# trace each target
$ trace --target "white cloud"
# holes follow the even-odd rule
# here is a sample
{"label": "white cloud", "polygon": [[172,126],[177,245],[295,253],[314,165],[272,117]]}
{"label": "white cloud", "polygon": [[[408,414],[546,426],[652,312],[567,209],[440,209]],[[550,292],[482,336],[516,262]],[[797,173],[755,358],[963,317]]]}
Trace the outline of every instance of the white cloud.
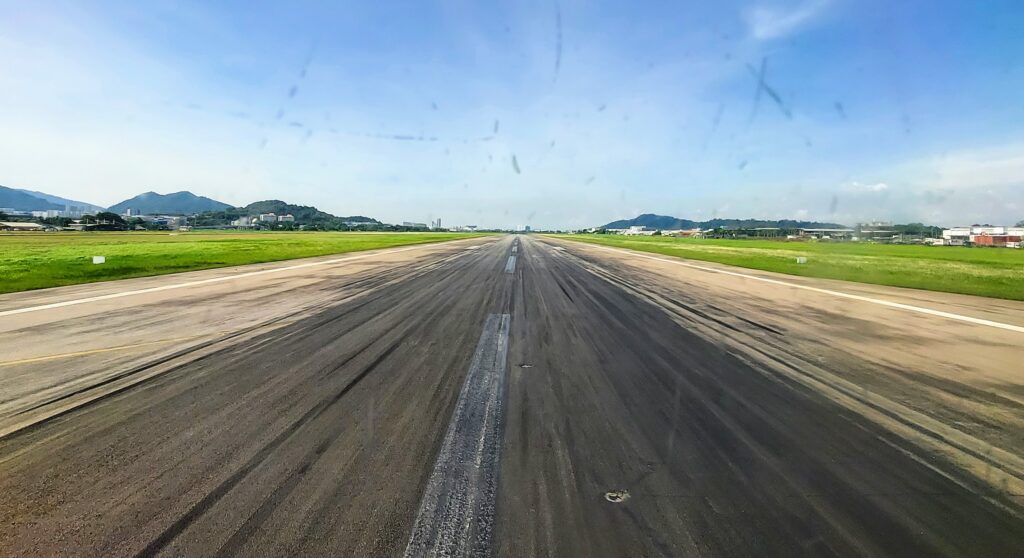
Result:
{"label": "white cloud", "polygon": [[795,7],[783,8],[776,6],[758,6],[746,11],[746,19],[753,37],[760,40],[772,39],[785,36],[795,31],[820,14],[831,2],[830,0],[807,0]]}
{"label": "white cloud", "polygon": [[859,192],[878,193],[883,192],[889,189],[889,185],[883,182],[867,183],[862,183],[854,181],[845,185],[844,190],[851,192]]}
{"label": "white cloud", "polygon": [[914,160],[901,165],[898,171],[910,181],[918,183],[922,187],[933,188],[980,189],[995,186],[1024,186],[1024,143],[1017,142],[999,146],[966,149],[941,155]]}

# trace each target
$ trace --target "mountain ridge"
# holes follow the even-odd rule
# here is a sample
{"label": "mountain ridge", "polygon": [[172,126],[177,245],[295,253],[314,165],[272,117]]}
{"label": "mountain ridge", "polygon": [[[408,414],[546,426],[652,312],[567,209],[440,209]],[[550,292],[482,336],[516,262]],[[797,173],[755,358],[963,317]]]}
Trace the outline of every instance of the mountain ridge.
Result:
{"label": "mountain ridge", "polygon": [[696,221],[669,216],[653,214],[642,214],[634,218],[613,221],[599,228],[610,229],[623,229],[632,226],[643,226],[661,229],[753,228],[760,227],[798,228],[847,228],[843,225],[834,223],[785,219],[778,220],[734,219],[717,218],[704,221]]}
{"label": "mountain ridge", "polygon": [[64,205],[51,202],[39,197],[18,189],[0,186],[0,207],[12,209],[18,211],[41,211],[53,209],[58,210],[64,209]]}
{"label": "mountain ridge", "polygon": [[109,207],[108,211],[122,215],[130,209],[145,214],[169,214],[188,215],[211,211],[230,209],[231,205],[203,196],[199,196],[189,191],[182,191],[164,194],[149,191]]}
{"label": "mountain ridge", "polygon": [[39,191],[17,188],[16,190],[44,200],[48,202],[60,205],[62,210],[65,206],[79,207],[86,212],[98,212],[106,210],[103,206],[77,200],[70,199]]}

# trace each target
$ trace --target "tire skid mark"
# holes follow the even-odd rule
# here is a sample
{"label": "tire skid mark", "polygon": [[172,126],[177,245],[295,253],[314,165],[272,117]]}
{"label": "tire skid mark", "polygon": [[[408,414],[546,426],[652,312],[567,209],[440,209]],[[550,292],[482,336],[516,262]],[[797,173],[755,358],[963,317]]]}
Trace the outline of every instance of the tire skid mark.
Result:
{"label": "tire skid mark", "polygon": [[[961,436],[946,425],[872,392],[864,392],[832,371],[810,362],[768,338],[761,336],[755,338],[770,351],[756,346],[736,336],[717,329],[720,335],[732,340],[730,353],[766,374],[792,386],[821,392],[870,421],[879,421],[872,414],[903,429],[900,435],[920,451],[940,451],[949,460],[971,479],[991,486],[992,490],[983,494],[987,500],[1016,515],[1024,517],[1024,511],[1015,504],[1007,502],[1004,497],[1019,497],[1020,487],[1024,487],[1024,461],[982,440]],[[616,275],[587,258],[579,257],[586,270],[598,277],[620,287],[680,320],[714,330],[714,323],[739,335],[751,335],[751,333],[648,290]],[[991,478],[980,478],[978,464],[984,465],[988,474],[999,471],[1003,485],[998,487]],[[937,469],[932,469],[964,487],[964,481],[953,476],[950,471]],[[711,320],[711,325],[693,318],[693,314]],[[717,341],[698,329],[694,330],[713,342]]]}
{"label": "tire skid mark", "polygon": [[262,463],[278,448],[291,438],[305,425],[319,417],[345,396],[353,388],[397,349],[401,342],[395,341],[331,398],[323,401],[309,410],[263,447],[241,467],[196,503],[183,515],[140,551],[136,556],[143,557],[153,556],[164,548],[229,492]]}
{"label": "tire skid mark", "polygon": [[[259,348],[261,342],[266,343],[273,339],[289,338],[303,332],[293,339],[300,340],[310,336],[316,330],[343,318],[349,313],[383,297],[382,289],[425,274],[462,257],[467,253],[461,252],[450,256],[424,263],[414,262],[411,270],[405,266],[391,270],[380,276],[363,277],[335,286],[333,291],[362,286],[366,289],[339,299],[323,301],[258,323],[185,348],[125,370],[100,381],[40,402],[16,412],[12,416],[22,416],[51,405],[57,404],[77,396],[94,392],[119,381],[131,378],[178,359],[188,359],[163,371],[104,393],[28,424],[0,433],[1,441],[24,433],[28,433],[51,421],[146,384],[165,374],[177,371],[188,365],[203,361],[215,356],[220,357],[236,349],[240,338],[263,329],[268,330],[252,339],[256,344],[246,348]],[[319,321],[309,327],[285,333],[277,338],[268,335],[297,316],[337,307],[357,298],[365,299],[334,316]],[[209,353],[190,358],[195,353],[216,345],[233,341],[233,343]]]}
{"label": "tire skid mark", "polygon": [[[137,556],[142,556],[160,552],[164,548],[236,486],[277,448],[294,435],[300,427],[317,419],[339,400],[409,338],[412,332],[422,330],[429,324],[428,320],[408,321],[401,330],[394,332],[394,340],[376,360],[361,372],[330,400],[322,402],[297,420],[285,431],[257,453],[247,464],[206,496]],[[218,556],[234,555],[242,545],[256,534],[275,511],[301,483],[306,474],[322,457],[348,425],[338,424],[332,427],[321,442],[304,456],[292,473],[267,496],[258,507],[217,551]],[[345,308],[340,316],[334,316],[303,328],[303,338],[309,335],[305,328],[319,329],[337,321],[341,316],[350,316],[353,311],[379,299],[389,293],[379,291],[363,300],[354,308]],[[378,342],[381,338],[376,338],[339,361],[327,367],[315,377],[323,379],[342,369]],[[455,269],[445,269],[445,265],[464,255],[457,254],[416,269],[416,273],[406,275],[403,279],[424,274],[429,271],[443,273],[445,278],[459,271]],[[366,324],[358,320],[353,325],[333,334],[337,339]],[[401,307],[394,307],[381,314],[374,315],[374,319],[383,319],[390,314],[400,314]],[[403,281],[389,281],[387,286],[393,286]],[[274,336],[276,341],[289,336]],[[439,302],[446,297],[436,297]]]}

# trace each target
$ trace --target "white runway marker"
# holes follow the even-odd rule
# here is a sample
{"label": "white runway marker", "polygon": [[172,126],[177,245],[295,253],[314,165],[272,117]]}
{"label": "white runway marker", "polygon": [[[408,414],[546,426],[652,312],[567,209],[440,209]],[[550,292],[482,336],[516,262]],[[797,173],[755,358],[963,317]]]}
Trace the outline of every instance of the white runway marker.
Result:
{"label": "white runway marker", "polygon": [[1024,327],[932,309],[836,291],[792,283],[775,279],[698,265],[683,261],[652,256],[634,251],[589,244],[596,248],[628,255],[672,264],[708,272],[744,278],[776,285],[785,286],[878,305],[929,315],[1020,333],[1024,333]]}
{"label": "white runway marker", "polygon": [[423,248],[423,244],[367,254],[358,255],[318,262],[313,262],[251,272],[246,272],[225,276],[142,289],[126,291],[36,306],[4,311],[0,311],[0,317],[77,305],[131,296],[229,281],[251,277],[315,267],[331,265]]}

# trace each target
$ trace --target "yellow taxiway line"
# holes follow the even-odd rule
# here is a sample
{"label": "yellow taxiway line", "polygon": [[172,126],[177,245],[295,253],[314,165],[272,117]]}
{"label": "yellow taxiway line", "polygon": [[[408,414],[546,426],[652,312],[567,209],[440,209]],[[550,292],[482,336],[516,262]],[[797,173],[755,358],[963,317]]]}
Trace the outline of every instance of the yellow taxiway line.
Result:
{"label": "yellow taxiway line", "polygon": [[111,347],[59,354],[38,357],[9,361],[0,361],[0,368],[5,367],[70,358],[95,354],[140,348],[150,346],[194,339],[204,335],[194,335],[192,336],[174,338],[156,341]]}

